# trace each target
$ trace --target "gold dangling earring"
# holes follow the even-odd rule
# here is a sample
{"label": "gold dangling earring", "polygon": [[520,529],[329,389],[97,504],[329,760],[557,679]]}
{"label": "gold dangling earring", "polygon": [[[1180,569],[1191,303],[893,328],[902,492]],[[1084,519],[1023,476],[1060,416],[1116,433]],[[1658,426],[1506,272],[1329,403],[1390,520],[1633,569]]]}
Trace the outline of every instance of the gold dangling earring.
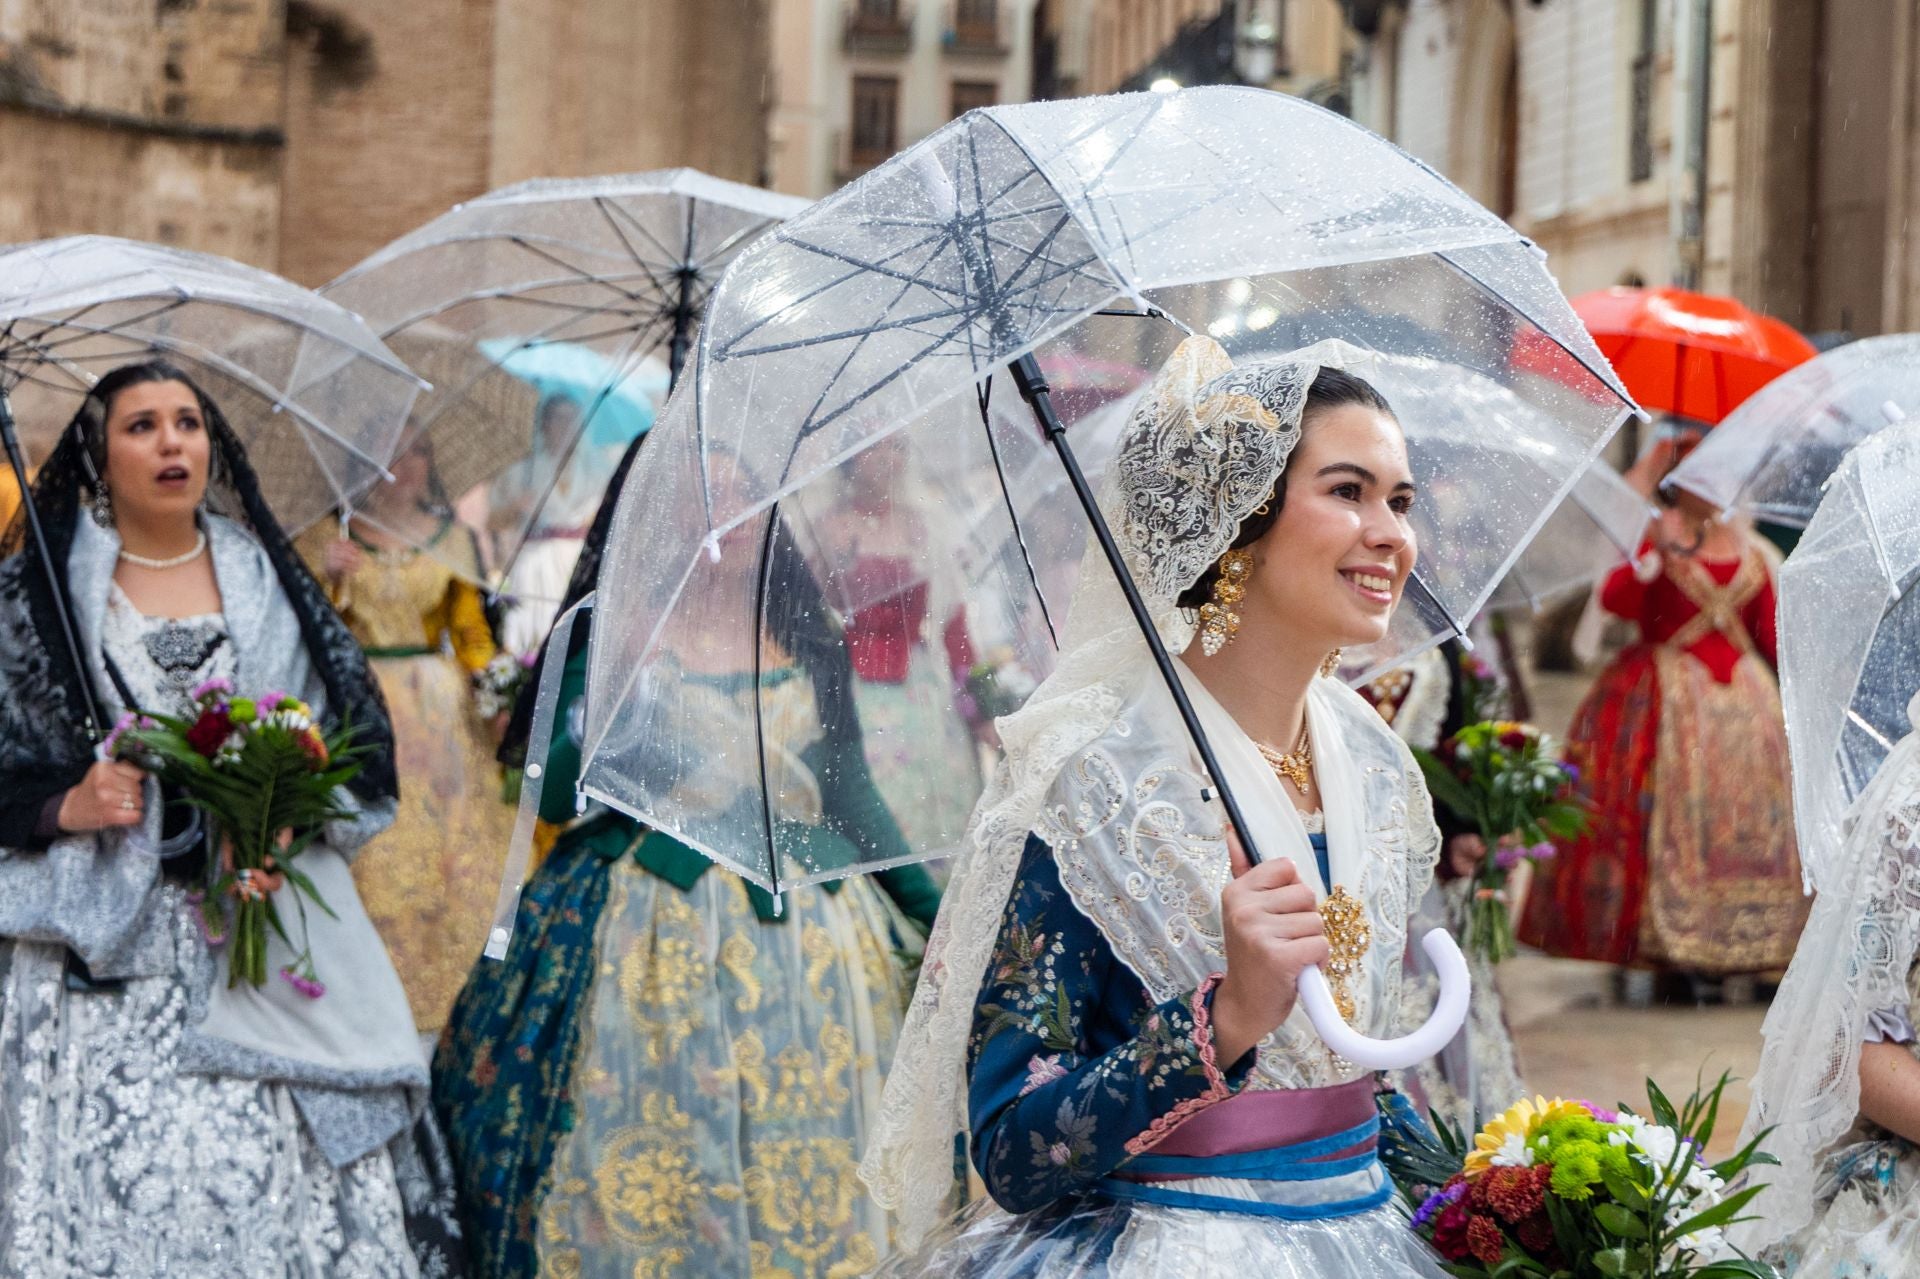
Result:
{"label": "gold dangling earring", "polygon": [[1245,585],[1251,574],[1253,563],[1252,551],[1230,549],[1222,555],[1217,565],[1218,574],[1209,599],[1199,610],[1201,647],[1205,656],[1213,656],[1237,636],[1242,622],[1236,608],[1245,595]]}
{"label": "gold dangling earring", "polygon": [[1336,648],[1323,660],[1318,673],[1323,677],[1331,677],[1335,675],[1339,667],[1343,650],[1340,648]]}

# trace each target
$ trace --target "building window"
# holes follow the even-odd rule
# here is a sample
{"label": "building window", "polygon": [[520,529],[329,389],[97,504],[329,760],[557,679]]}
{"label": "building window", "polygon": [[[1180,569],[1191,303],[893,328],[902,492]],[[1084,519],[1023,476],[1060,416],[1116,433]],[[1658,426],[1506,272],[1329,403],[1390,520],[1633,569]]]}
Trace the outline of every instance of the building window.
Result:
{"label": "building window", "polygon": [[898,81],[895,77],[859,76],[853,79],[853,100],[851,161],[855,168],[870,168],[891,156],[896,151],[896,128],[898,105]]}
{"label": "building window", "polygon": [[1636,54],[1631,65],[1631,85],[1629,159],[1629,181],[1642,182],[1652,178],[1654,169],[1652,130],[1655,52],[1658,17],[1656,0],[1642,0]]}
{"label": "building window", "polygon": [[995,105],[997,101],[997,84],[990,82],[955,81],[952,85],[951,101],[952,105],[951,115],[956,118],[972,109]]}
{"label": "building window", "polygon": [[975,28],[993,29],[997,24],[999,0],[955,0],[955,26],[962,29]]}
{"label": "building window", "polygon": [[879,25],[890,25],[898,21],[898,0],[858,0],[857,7],[858,16],[865,21]]}

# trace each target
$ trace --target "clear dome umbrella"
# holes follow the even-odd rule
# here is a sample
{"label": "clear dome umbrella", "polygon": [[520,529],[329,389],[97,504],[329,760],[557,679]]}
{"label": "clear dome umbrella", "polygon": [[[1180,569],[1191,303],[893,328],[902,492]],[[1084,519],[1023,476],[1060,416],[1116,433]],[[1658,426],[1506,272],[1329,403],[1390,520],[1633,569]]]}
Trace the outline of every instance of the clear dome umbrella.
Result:
{"label": "clear dome umbrella", "polygon": [[1820,502],[1822,487],[1851,447],[1892,423],[1920,416],[1920,334],[1899,334],[1865,339],[1832,349],[1778,376],[1733,410],[1669,476],[1665,484],[1695,493],[1725,512],[1804,529]]}
{"label": "clear dome umbrella", "polygon": [[[447,565],[485,588],[506,583],[550,614],[569,575],[571,557],[542,572],[514,574],[524,549],[546,539],[576,547],[628,442],[648,428],[683,360],[713,286],[726,266],[753,240],[806,202],[682,168],[628,175],[525,181],[463,203],[384,247],[324,287],[323,294],[362,315],[398,351],[431,348],[446,371],[416,406],[401,449],[427,441],[445,501],[474,517],[492,572],[478,572],[466,546],[424,536],[366,506],[355,514],[398,540],[431,552],[450,545]],[[532,393],[518,397],[501,382],[516,381]]]}
{"label": "clear dome umbrella", "polygon": [[47,571],[76,667],[84,672],[60,579],[47,556],[27,479],[28,457],[45,458],[99,377],[122,365],[158,358],[177,364],[213,397],[249,454],[266,500],[287,532],[295,534],[333,508],[350,501],[380,478],[422,383],[355,314],[279,277],[220,257],[110,237],[82,236],[0,247],[0,434],[19,485],[28,536]]}
{"label": "clear dome umbrella", "polygon": [[1850,451],[1830,480],[1804,535],[1780,572],[1779,637],[1781,687],[1792,758],[1796,825],[1809,889],[1823,892],[1843,841],[1842,821],[1853,800],[1868,786],[1892,747],[1910,730],[1906,706],[1920,688],[1920,500],[1920,424],[1906,423],[1878,432]]}
{"label": "clear dome umbrella", "polygon": [[[1011,664],[1043,672],[1052,660],[1055,617],[1043,585],[1089,531],[1104,551],[1208,775],[1222,775],[1080,467],[1041,370],[1056,361],[1156,369],[1186,332],[1208,332],[1233,347],[1242,333],[1291,348],[1324,339],[1456,363],[1501,382],[1538,407],[1547,439],[1501,441],[1503,451],[1530,449],[1530,467],[1451,477],[1481,513],[1469,546],[1436,529],[1409,598],[1409,643],[1461,631],[1523,546],[1633,407],[1529,243],[1434,172],[1348,120],[1301,101],[1255,89],[1207,88],[972,111],[760,239],[736,260],[710,302],[689,371],[623,490],[600,580],[583,739],[583,792],[675,836],[773,892],[952,851],[966,821],[908,843],[883,822],[838,819],[828,791],[845,789],[855,737],[869,764],[934,748],[946,735],[853,722],[841,691],[861,662],[827,604],[875,573],[957,555],[928,532],[876,549],[845,538],[843,465],[891,434],[970,511],[1006,508],[1006,552],[977,565],[964,612],[1004,626]],[[1009,477],[1029,473],[1037,449],[1054,453],[1075,495],[1023,527]],[[918,709],[960,714],[955,692],[926,684]],[[1250,854],[1258,853],[1235,799],[1221,787],[1221,801]],[[933,785],[979,786],[955,766]]]}
{"label": "clear dome umbrella", "polygon": [[[1346,119],[1296,99],[1256,90],[1209,88],[972,111],[764,237],[737,259],[709,304],[693,363],[624,490],[600,584],[584,740],[583,791],[676,836],[772,891],[952,851],[961,828],[903,850],[836,846],[830,860],[788,837],[818,805],[760,698],[744,721],[717,718],[710,678],[690,675],[689,643],[707,668],[727,667],[753,688],[769,654],[811,653],[828,666],[839,643],[821,611],[860,564],[829,537],[839,465],[893,433],[968,511],[1006,510],[996,553],[975,566],[967,619],[993,619],[1016,663],[1037,675],[1050,667],[1059,602],[1047,590],[1103,525],[1077,460],[1077,425],[1056,415],[1039,369],[1057,359],[1156,369],[1187,331],[1212,333],[1237,355],[1336,338],[1385,353],[1447,361],[1500,384],[1534,410],[1527,423],[1488,445],[1488,456],[1528,458],[1524,468],[1490,464],[1448,479],[1430,509],[1477,511],[1470,540],[1423,528],[1423,554],[1400,631],[1408,647],[1461,631],[1632,407],[1527,240],[1430,170]],[[1076,499],[1031,506],[1017,486],[1053,454]],[[868,757],[927,749],[916,735],[887,738],[866,731]],[[956,550],[930,539],[889,549],[907,561],[953,558]],[[1189,717],[1201,758],[1216,778],[1208,747]]]}

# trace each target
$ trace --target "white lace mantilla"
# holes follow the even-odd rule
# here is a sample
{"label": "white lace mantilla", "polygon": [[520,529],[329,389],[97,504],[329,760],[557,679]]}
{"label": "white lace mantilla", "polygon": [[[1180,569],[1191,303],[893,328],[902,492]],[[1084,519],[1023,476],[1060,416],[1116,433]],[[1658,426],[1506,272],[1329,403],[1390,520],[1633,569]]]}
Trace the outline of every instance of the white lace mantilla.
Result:
{"label": "white lace mantilla", "polygon": [[[919,1240],[942,1212],[954,1172],[953,1137],[967,1128],[966,1049],[977,995],[1028,835],[1036,831],[1071,842],[1076,903],[1105,897],[1093,919],[1158,999],[1195,986],[1219,961],[1218,895],[1229,874],[1216,805],[1204,802],[1191,748],[1113,573],[1095,548],[1084,562],[1054,671],[1019,711],[997,722],[1006,754],[983,795],[945,893],[862,1174],[880,1203],[896,1212],[903,1242]],[[1371,357],[1341,342],[1329,342],[1238,370],[1217,343],[1196,336],[1182,344],[1140,400],[1107,475],[1100,506],[1169,652],[1184,652],[1194,631],[1177,606],[1177,596],[1228,548],[1243,519],[1270,494],[1297,440],[1306,391],[1321,368],[1361,366]],[[1373,949],[1397,967],[1412,864],[1438,848],[1411,850],[1404,841],[1410,766],[1366,777],[1365,811],[1384,825],[1368,838],[1366,890],[1383,894]],[[1332,1069],[1317,1041],[1298,1063],[1291,1060],[1297,1029],[1290,1027],[1266,1079],[1272,1086],[1328,1075]],[[1374,987],[1371,973],[1365,1016],[1372,1027],[1388,1012],[1385,977]],[[1377,741],[1386,730],[1356,696]]]}
{"label": "white lace mantilla", "polygon": [[1730,1233],[1737,1244],[1755,1250],[1797,1231],[1810,1217],[1823,1156],[1855,1125],[1859,1104],[1859,1060],[1869,1018],[1875,1010],[1907,1003],[1909,974],[1920,952],[1920,693],[1907,708],[1917,732],[1898,743],[1847,815],[1845,844],[1833,861],[1832,888],[1818,894],[1790,967],[1763,1025],[1764,1044],[1742,1143],[1766,1127],[1776,1127],[1765,1147],[1782,1162],[1755,1175],[1768,1187],[1752,1204],[1753,1218]]}

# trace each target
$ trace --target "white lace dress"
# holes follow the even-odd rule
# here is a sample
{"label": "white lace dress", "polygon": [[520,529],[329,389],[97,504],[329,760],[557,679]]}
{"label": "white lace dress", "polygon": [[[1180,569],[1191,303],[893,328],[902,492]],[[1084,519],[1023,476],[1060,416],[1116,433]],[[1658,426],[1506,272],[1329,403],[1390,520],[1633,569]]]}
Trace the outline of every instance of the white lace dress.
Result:
{"label": "white lace dress", "polygon": [[[431,1276],[450,1273],[453,1262],[435,1243],[417,1251],[409,1236],[410,1206],[432,1197],[420,1168],[398,1169],[390,1147],[335,1170],[315,1147],[287,1087],[253,1080],[178,1073],[174,1062],[193,992],[207,980],[211,959],[185,887],[168,879],[158,886],[176,960],[173,973],[94,988],[69,977],[64,947],[0,941],[0,1275],[52,1279],[74,1276],[283,1276],[293,1279]],[[172,708],[201,680],[234,671],[235,659],[222,615],[159,620],[140,615],[115,586],[104,618],[104,646],[143,705]]]}

